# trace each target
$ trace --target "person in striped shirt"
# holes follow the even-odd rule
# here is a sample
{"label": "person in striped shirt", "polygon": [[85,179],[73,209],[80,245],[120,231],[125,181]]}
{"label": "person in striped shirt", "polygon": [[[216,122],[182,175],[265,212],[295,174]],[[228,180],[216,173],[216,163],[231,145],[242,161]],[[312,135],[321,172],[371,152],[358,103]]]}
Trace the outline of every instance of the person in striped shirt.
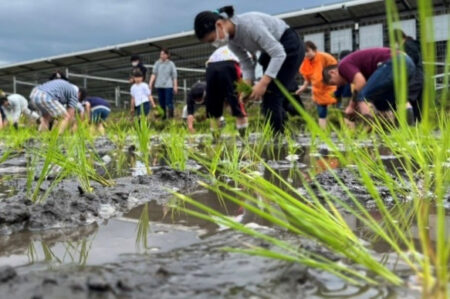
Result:
{"label": "person in striped shirt", "polygon": [[59,133],[61,133],[70,125],[74,118],[75,110],[78,103],[78,94],[73,84],[61,79],[54,79],[38,86],[33,89],[30,95],[31,102],[42,114],[41,122],[39,128],[40,131],[44,131],[49,130],[49,124],[53,119],[57,119],[61,120],[59,124]]}

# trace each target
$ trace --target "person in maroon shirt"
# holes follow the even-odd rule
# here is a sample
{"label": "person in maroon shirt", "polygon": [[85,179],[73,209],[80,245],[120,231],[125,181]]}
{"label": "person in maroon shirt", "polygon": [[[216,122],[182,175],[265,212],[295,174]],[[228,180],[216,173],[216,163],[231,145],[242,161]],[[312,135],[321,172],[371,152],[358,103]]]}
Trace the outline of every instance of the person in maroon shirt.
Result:
{"label": "person in maroon shirt", "polygon": [[[354,114],[356,109],[365,117],[371,117],[371,109],[367,102],[370,100],[378,111],[387,111],[396,109],[395,101],[394,78],[391,55],[391,50],[388,48],[372,48],[353,52],[346,57],[337,65],[329,66],[323,70],[323,79],[326,84],[341,86],[350,83],[353,85],[354,94],[352,99],[346,108],[345,113],[350,119]],[[410,79],[414,73],[415,69],[414,62],[405,53],[399,52],[397,58],[404,59],[406,64],[408,77]]]}

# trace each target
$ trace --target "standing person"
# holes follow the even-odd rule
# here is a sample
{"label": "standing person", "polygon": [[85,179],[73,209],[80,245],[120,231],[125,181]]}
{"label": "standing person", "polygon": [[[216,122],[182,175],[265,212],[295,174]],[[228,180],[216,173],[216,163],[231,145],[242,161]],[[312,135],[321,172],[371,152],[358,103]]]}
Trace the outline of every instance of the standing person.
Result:
{"label": "standing person", "polygon": [[55,79],[38,86],[33,89],[30,95],[31,103],[41,111],[42,116],[39,128],[40,131],[49,130],[49,125],[52,120],[57,119],[61,119],[59,126],[59,133],[62,133],[70,124],[73,121],[78,102],[78,95],[73,84],[61,79]]}
{"label": "standing person", "polygon": [[284,96],[274,82],[275,77],[286,87],[291,87],[304,56],[303,44],[296,32],[292,29],[281,19],[265,14],[257,12],[250,12],[235,16],[233,6],[225,6],[216,11],[202,11],[195,18],[194,27],[197,38],[203,42],[212,44],[217,47],[227,45],[236,54],[240,61],[243,73],[243,79],[252,85],[255,78],[255,65],[247,52],[255,55],[257,51],[262,51],[258,61],[263,66],[264,76],[254,85],[250,98],[254,100],[263,99],[262,110],[266,117],[270,122],[275,133],[283,133],[286,114],[283,107]]}
{"label": "standing person", "polygon": [[86,89],[80,88],[79,92],[80,94],[79,99],[80,103],[82,103],[85,108],[85,116],[89,119],[90,123],[95,125],[97,130],[100,134],[104,135],[105,131],[103,124],[109,116],[110,112],[110,105],[108,101],[100,97],[88,96]]}
{"label": "standing person", "polygon": [[[138,68],[142,73],[145,82],[146,79],[147,69],[144,65],[139,55],[132,55],[130,59],[130,62],[133,69]],[[133,76],[130,76],[130,78],[129,82],[132,84],[134,83],[133,80]]]}
{"label": "standing person", "polygon": [[136,68],[132,72],[134,83],[130,89],[131,97],[130,109],[132,114],[135,116],[142,116],[140,115],[148,116],[150,109],[150,103],[154,109],[155,103],[152,96],[151,91],[147,83],[143,82],[143,75],[140,69]]}
{"label": "standing person", "polygon": [[402,45],[407,55],[411,58],[414,63],[416,67],[415,75],[411,79],[409,82],[409,86],[408,101],[411,106],[407,109],[412,109],[413,113],[413,117],[411,117],[411,113],[407,114],[413,119],[409,119],[410,124],[417,122],[421,120],[422,100],[423,81],[424,81],[423,67],[420,43],[411,37],[406,35],[403,31],[399,29],[395,29],[394,34],[396,41],[398,45]]}
{"label": "standing person", "polygon": [[[373,114],[367,102],[371,101],[377,110],[385,113],[388,118],[392,118],[393,114],[388,111],[396,109],[393,67],[390,48],[372,48],[353,52],[343,59],[339,64],[326,67],[323,71],[323,79],[326,84],[339,86],[351,83],[353,86],[353,96],[345,110],[346,117],[351,121],[355,115],[356,110],[366,118],[371,118]],[[414,75],[415,66],[413,61],[404,53],[399,52],[397,55],[398,59],[403,59],[405,62],[409,79]]]}
{"label": "standing person", "polygon": [[170,60],[170,53],[168,49],[162,49],[160,53],[160,59],[156,61],[153,68],[153,72],[150,79],[149,83],[150,89],[154,85],[157,90],[159,103],[162,108],[164,112],[163,119],[167,119],[167,112],[169,118],[174,118],[174,108],[173,97],[178,91],[178,87],[177,72],[175,64]]}
{"label": "standing person", "polygon": [[35,121],[39,119],[40,115],[33,111],[28,108],[28,102],[26,98],[19,94],[14,94],[6,95],[2,90],[0,93],[0,105],[5,117],[4,122],[12,123],[14,127],[18,128],[18,123],[22,114],[26,115],[30,119]]}
{"label": "standing person", "polygon": [[316,101],[319,118],[319,124],[322,129],[326,129],[327,125],[327,114],[328,106],[336,103],[336,99],[332,97],[337,87],[325,84],[324,85],[322,74],[324,68],[331,65],[336,65],[337,61],[333,56],[327,53],[318,51],[316,45],[311,41],[305,41],[305,47],[306,51],[304,60],[299,70],[304,78],[304,84],[295,93],[299,95],[305,91],[308,85],[312,85],[312,98],[315,103]]}

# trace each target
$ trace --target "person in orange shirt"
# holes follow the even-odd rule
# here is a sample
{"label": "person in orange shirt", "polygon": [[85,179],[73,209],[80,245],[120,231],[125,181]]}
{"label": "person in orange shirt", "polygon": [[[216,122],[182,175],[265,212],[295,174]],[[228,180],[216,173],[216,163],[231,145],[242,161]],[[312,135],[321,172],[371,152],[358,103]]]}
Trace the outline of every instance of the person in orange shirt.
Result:
{"label": "person in orange shirt", "polygon": [[332,104],[336,104],[336,100],[333,95],[337,87],[324,84],[322,80],[322,72],[325,67],[337,64],[336,59],[331,55],[327,53],[317,51],[316,45],[310,41],[305,41],[305,59],[300,67],[299,71],[304,78],[304,83],[296,92],[297,96],[305,91],[310,83],[312,87],[312,99],[316,102],[319,116],[319,124],[322,129],[325,129],[327,125],[327,107]]}

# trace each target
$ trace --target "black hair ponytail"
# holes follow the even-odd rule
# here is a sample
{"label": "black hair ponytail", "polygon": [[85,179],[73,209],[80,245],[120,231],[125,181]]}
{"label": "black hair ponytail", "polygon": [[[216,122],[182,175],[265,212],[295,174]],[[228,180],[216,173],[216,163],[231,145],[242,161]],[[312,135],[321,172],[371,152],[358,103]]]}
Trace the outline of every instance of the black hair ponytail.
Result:
{"label": "black hair ponytail", "polygon": [[232,6],[224,6],[224,7],[217,9],[218,13],[225,13],[228,17],[229,18],[233,17],[234,15],[234,7]]}
{"label": "black hair ponytail", "polygon": [[202,39],[208,34],[215,31],[215,25],[218,19],[225,19],[222,14],[225,13],[229,19],[234,16],[234,10],[233,6],[225,6],[218,9],[214,11],[204,11],[199,13],[196,17],[194,23],[194,30],[196,35],[198,39]]}

